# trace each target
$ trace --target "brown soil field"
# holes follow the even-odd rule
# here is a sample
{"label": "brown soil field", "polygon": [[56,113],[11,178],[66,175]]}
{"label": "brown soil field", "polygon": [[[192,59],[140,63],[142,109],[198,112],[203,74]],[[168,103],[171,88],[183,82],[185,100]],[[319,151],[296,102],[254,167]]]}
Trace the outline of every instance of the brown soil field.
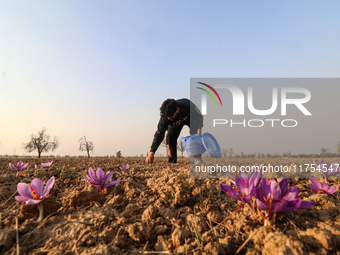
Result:
{"label": "brown soil field", "polygon": [[[156,158],[154,164],[150,165],[145,164],[144,159],[122,158],[83,159],[69,158],[39,159],[1,158],[0,163],[0,254],[17,254],[17,240],[20,254],[50,255],[57,254],[221,254],[340,254],[340,226],[339,179],[331,178],[328,184],[337,186],[337,191],[332,195],[314,195],[307,185],[310,180],[294,178],[290,179],[290,186],[299,186],[301,199],[305,201],[315,201],[316,205],[307,209],[278,214],[275,223],[272,218],[268,226],[264,227],[264,213],[255,206],[255,216],[245,204],[238,210],[239,202],[220,190],[219,183],[230,183],[229,179],[215,178],[188,178],[190,167],[189,159],[179,159],[177,164],[168,164],[166,159]],[[50,193],[42,202],[44,206],[44,221],[36,223],[39,214],[37,206],[24,205],[15,200],[17,183],[22,182],[29,184],[33,178],[40,178],[45,183],[55,175],[55,183]],[[100,167],[106,172],[110,170],[113,174],[112,180],[120,179],[122,183],[106,188],[102,194],[86,182],[89,166],[95,170]],[[232,165],[252,165],[269,161],[273,164],[312,163],[310,159],[230,159]],[[15,177],[16,171],[10,169],[8,163],[16,164],[20,160],[29,164],[28,168],[22,171],[22,177]],[[49,170],[42,170],[41,162],[47,162],[52,160],[53,164]],[[122,172],[118,166],[130,164],[130,170]],[[340,159],[324,159],[329,163]],[[33,169],[36,163],[39,168],[38,172]]]}

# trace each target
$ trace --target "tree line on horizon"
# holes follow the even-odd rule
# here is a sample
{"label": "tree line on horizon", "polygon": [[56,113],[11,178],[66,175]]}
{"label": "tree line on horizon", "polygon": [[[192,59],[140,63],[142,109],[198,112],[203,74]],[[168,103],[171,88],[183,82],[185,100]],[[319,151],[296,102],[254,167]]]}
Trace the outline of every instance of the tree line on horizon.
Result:
{"label": "tree line on horizon", "polygon": [[[236,154],[232,148],[227,149],[223,148],[217,158],[285,158],[283,157],[292,158],[325,158],[340,157],[340,140],[336,146],[337,153],[331,153],[328,148],[323,147],[319,149],[321,153],[305,154],[291,154],[289,150],[289,152],[283,152],[282,154],[276,153],[255,153],[246,154],[242,151]],[[23,144],[24,150],[30,153],[36,150],[38,154],[38,158],[41,158],[41,154],[56,150],[60,144],[58,137],[54,136],[52,139],[49,134],[46,133],[46,128],[44,128],[36,134],[31,134],[29,142]],[[87,140],[86,135],[84,135],[78,140],[79,144],[79,151],[86,151],[88,159],[91,157],[90,152],[93,152],[94,148],[93,142]],[[181,157],[183,158],[185,149],[183,148],[182,137],[178,139],[177,150],[181,152]],[[161,142],[161,146],[166,147],[165,158],[167,155],[168,150],[165,139]],[[116,158],[123,158],[120,150],[116,154]],[[201,157],[212,157],[208,153],[204,153]],[[72,156],[66,155],[63,157],[86,157],[84,156]],[[143,153],[140,156],[136,155],[136,157],[143,157]],[[2,147],[1,140],[0,142],[0,150]],[[159,157],[163,157],[161,153],[159,153]],[[115,157],[107,155],[104,157]],[[56,156],[50,155],[48,157],[54,157]],[[18,155],[13,155],[14,157],[18,157]],[[148,151],[145,155],[148,156]],[[4,155],[8,157],[10,155]]]}

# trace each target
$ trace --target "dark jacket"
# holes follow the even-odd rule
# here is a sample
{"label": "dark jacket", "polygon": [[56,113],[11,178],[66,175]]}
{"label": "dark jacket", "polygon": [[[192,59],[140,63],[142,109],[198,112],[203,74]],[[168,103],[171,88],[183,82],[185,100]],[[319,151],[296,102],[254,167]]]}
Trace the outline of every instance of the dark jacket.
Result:
{"label": "dark jacket", "polygon": [[[190,118],[192,118],[197,121],[197,128],[201,129],[203,126],[203,117],[201,114],[199,109],[188,99],[178,99],[180,100],[176,100],[177,104],[177,106],[180,109],[179,114],[176,119],[172,121],[167,119],[167,117],[165,117],[161,116],[159,121],[157,130],[154,136],[154,138],[151,147],[151,152],[155,152],[158,148],[164,138],[165,132],[168,130],[169,126],[170,126],[181,128],[185,125],[191,126],[190,125]],[[192,116],[190,116],[190,106],[192,109]]]}

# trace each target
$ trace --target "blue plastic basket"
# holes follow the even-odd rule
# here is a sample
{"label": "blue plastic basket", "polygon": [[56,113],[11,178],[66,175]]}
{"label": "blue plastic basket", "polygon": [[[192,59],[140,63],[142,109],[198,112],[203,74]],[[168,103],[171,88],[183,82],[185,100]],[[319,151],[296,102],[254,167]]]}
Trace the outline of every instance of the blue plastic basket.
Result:
{"label": "blue plastic basket", "polygon": [[196,134],[182,138],[182,145],[185,150],[187,155],[190,156],[198,155],[204,153],[206,150],[203,144],[202,139],[202,135],[199,135]]}
{"label": "blue plastic basket", "polygon": [[217,141],[210,133],[206,132],[202,134],[202,141],[205,148],[211,155],[217,157],[220,153],[220,147]]}
{"label": "blue plastic basket", "polygon": [[188,156],[193,156],[201,154],[207,151],[212,155],[216,157],[220,152],[220,147],[217,141],[210,133],[206,132],[205,133],[198,135],[196,134],[182,138],[182,143],[185,150]]}

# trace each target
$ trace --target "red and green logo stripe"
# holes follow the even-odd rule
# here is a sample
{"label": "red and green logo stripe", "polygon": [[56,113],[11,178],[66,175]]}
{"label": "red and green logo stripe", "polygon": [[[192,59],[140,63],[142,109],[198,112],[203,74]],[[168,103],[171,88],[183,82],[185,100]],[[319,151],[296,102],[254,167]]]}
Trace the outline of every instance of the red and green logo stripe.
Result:
{"label": "red and green logo stripe", "polygon": [[[210,89],[210,90],[214,92],[214,93],[217,97],[218,98],[221,105],[222,107],[222,102],[220,97],[216,90],[211,86],[207,84],[200,82],[196,82],[198,83],[205,86]],[[216,105],[217,105],[216,101],[212,93],[206,89],[199,87],[197,87],[197,88],[202,90],[206,92],[206,93],[210,95],[210,96],[213,100],[215,104]]]}

